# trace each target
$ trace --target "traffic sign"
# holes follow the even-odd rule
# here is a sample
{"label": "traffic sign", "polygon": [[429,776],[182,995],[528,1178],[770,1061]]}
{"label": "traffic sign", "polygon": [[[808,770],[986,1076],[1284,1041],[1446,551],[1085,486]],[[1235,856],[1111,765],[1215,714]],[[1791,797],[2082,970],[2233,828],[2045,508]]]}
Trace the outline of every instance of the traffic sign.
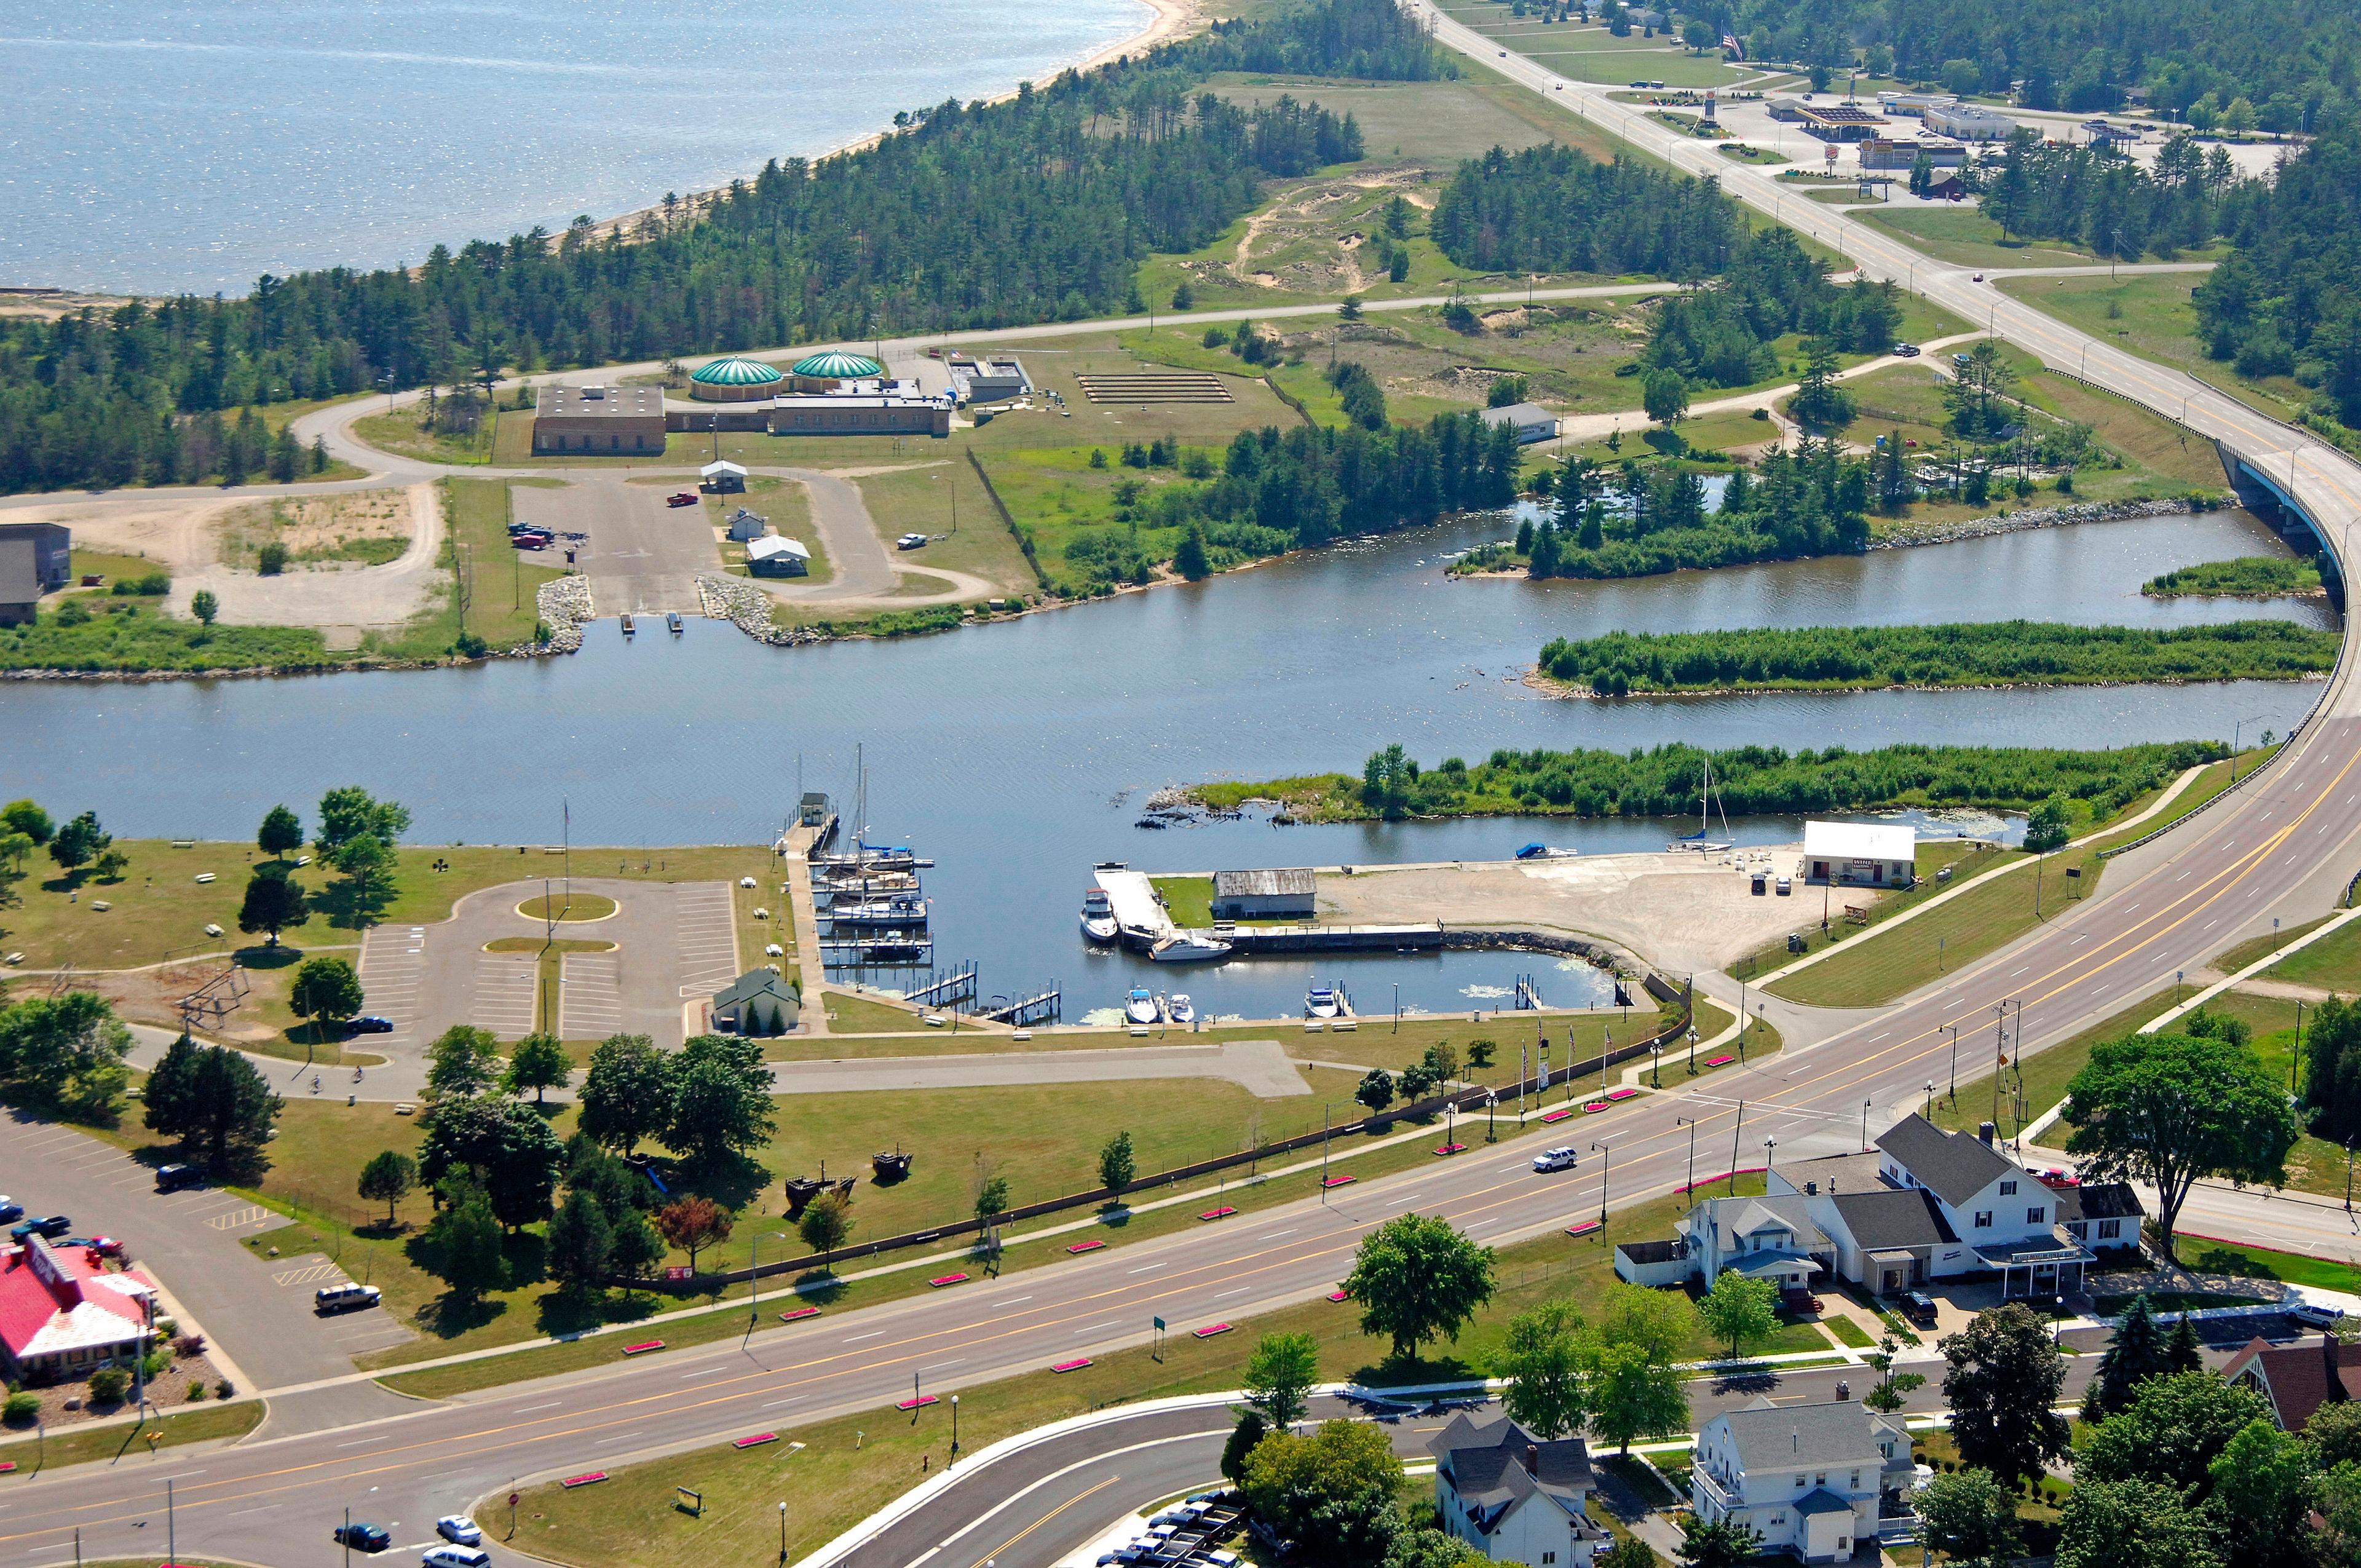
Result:
{"label": "traffic sign", "polygon": [[513,1508],[519,1505],[521,1501],[521,1494],[512,1491],[509,1496],[508,1500],[509,1506]]}
{"label": "traffic sign", "polygon": [[1164,1330],[1167,1326],[1164,1320],[1159,1316],[1152,1317],[1153,1325],[1156,1330],[1160,1331]]}

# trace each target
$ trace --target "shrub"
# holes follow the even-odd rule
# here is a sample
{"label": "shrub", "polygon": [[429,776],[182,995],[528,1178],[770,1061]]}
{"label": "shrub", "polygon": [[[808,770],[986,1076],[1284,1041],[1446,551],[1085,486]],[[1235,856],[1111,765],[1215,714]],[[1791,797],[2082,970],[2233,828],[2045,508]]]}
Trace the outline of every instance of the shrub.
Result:
{"label": "shrub", "polygon": [[29,1391],[10,1392],[4,1406],[0,1406],[0,1419],[12,1425],[27,1424],[34,1420],[40,1409],[40,1397]]}
{"label": "shrub", "polygon": [[230,1380],[225,1377],[217,1380],[214,1386],[214,1395],[217,1399],[227,1399],[232,1398],[235,1392],[234,1386]]}
{"label": "shrub", "polygon": [[129,1378],[120,1368],[109,1366],[101,1368],[93,1374],[89,1380],[90,1399],[95,1404],[115,1404],[122,1400],[128,1387]]}
{"label": "shrub", "polygon": [[258,572],[264,576],[274,576],[282,573],[290,557],[287,546],[280,541],[271,541],[262,544],[258,551]]}
{"label": "shrub", "polygon": [[190,1385],[186,1398],[191,1402],[201,1402],[207,1398],[207,1386],[201,1380],[195,1380]]}

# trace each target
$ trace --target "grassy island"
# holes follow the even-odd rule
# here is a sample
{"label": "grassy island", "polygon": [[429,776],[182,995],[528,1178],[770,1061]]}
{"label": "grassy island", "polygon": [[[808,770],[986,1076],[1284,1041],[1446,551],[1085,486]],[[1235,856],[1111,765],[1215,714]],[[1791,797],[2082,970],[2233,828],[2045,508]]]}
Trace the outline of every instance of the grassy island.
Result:
{"label": "grassy island", "polygon": [[[2189,768],[2220,760],[2227,751],[2216,741],[2180,741],[2101,751],[1895,745],[1861,752],[1836,747],[1821,751],[1749,747],[1710,752],[1714,790],[1730,814],[1812,812],[1913,806],[2022,809],[2060,793],[2093,819],[2105,819]],[[1342,821],[1409,817],[1551,815],[1583,817],[1675,816],[1695,811],[1708,753],[1701,748],[1672,743],[1646,751],[1498,751],[1477,765],[1453,757],[1428,770],[1394,745],[1369,757],[1358,775],[1336,773],[1257,783],[1198,784],[1191,796],[1208,809],[1235,809],[1246,800],[1277,800],[1301,820]]]}
{"label": "grassy island", "polygon": [[2335,664],[2339,634],[2277,620],[2248,620],[2179,629],[2092,628],[2026,621],[1925,626],[1779,628],[1674,633],[1615,632],[1584,640],[1554,640],[1541,650],[1539,671],[1550,680],[1601,695],[1967,686],[2093,685],[2252,679],[2299,679],[2323,674]]}
{"label": "grassy island", "polygon": [[2300,558],[2259,556],[2205,563],[2169,572],[2148,581],[2141,591],[2150,598],[2200,597],[2235,598],[2317,597],[2324,592],[2317,562]]}

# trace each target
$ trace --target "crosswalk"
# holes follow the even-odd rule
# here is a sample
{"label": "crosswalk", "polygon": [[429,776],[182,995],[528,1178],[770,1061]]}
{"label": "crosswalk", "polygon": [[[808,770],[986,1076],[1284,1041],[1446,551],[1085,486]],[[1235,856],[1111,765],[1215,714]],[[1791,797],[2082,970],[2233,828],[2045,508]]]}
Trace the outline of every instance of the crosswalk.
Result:
{"label": "crosswalk", "polygon": [[534,955],[480,954],[477,959],[467,1017],[475,1024],[503,1038],[518,1038],[535,1030],[538,960]]}
{"label": "crosswalk", "polygon": [[729,984],[739,973],[734,926],[734,909],[730,883],[686,883],[675,891],[680,998],[707,995]]}
{"label": "crosswalk", "polygon": [[563,957],[561,972],[560,1036],[568,1039],[603,1038],[624,1029],[619,958],[614,955],[567,954]]}

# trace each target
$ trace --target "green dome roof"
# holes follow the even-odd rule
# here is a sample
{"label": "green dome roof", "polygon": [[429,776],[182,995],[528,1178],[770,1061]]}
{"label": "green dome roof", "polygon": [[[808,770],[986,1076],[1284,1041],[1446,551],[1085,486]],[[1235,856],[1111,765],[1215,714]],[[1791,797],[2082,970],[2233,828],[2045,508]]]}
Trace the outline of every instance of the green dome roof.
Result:
{"label": "green dome roof", "polygon": [[839,351],[830,351],[814,355],[796,363],[792,372],[798,377],[830,379],[855,379],[875,378],[882,375],[882,367],[873,359]]}
{"label": "green dome roof", "polygon": [[696,383],[711,386],[753,386],[776,382],[782,378],[780,372],[770,365],[741,356],[730,356],[709,362],[695,371],[690,378]]}

